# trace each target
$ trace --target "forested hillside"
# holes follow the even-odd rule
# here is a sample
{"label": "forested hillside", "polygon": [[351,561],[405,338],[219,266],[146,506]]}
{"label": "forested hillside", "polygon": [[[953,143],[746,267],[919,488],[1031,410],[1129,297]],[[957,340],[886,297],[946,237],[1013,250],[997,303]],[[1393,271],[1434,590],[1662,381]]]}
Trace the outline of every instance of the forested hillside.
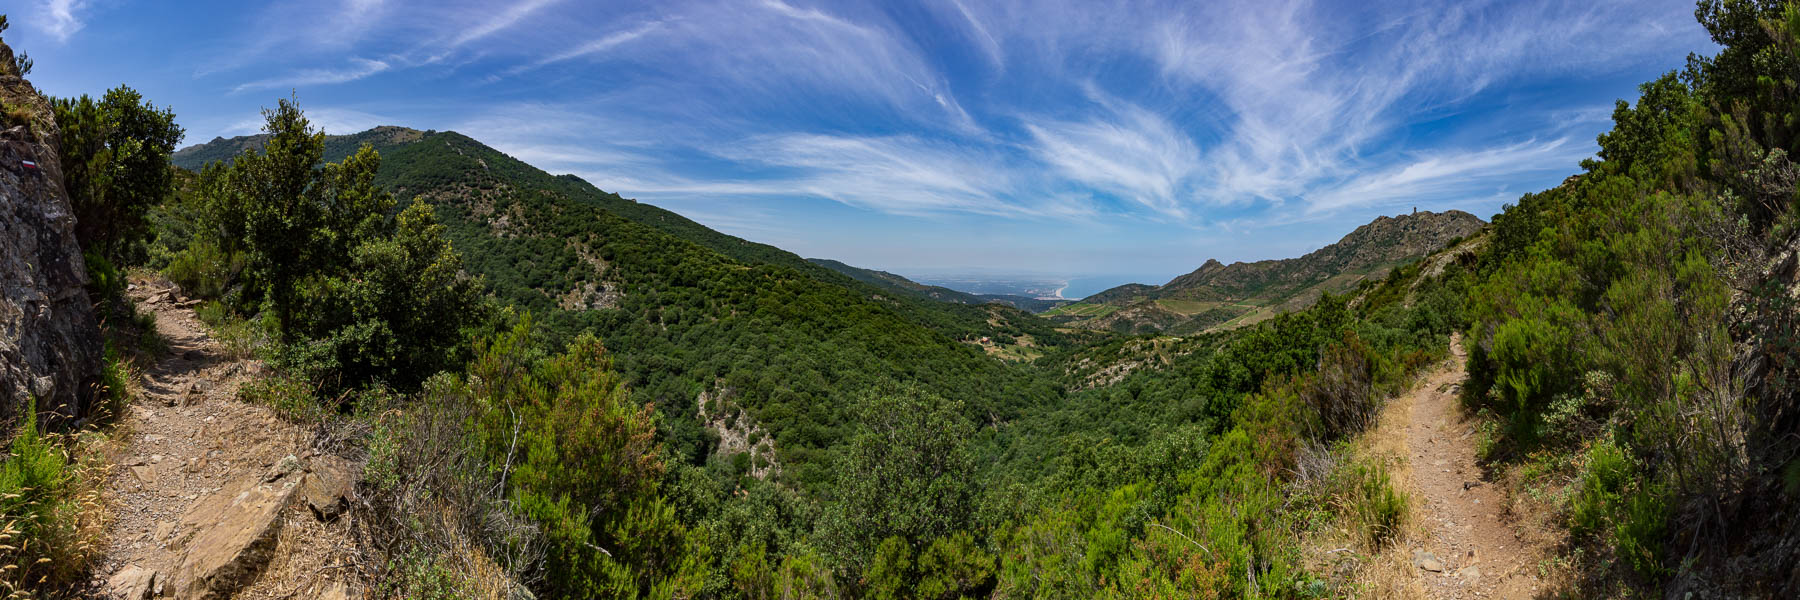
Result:
{"label": "forested hillside", "polygon": [[[671,212],[600,191],[576,176],[552,176],[459,134],[384,127],[353,135],[325,137],[323,159],[340,159],[365,145],[381,153],[382,166],[372,181],[402,201],[430,202],[470,272],[483,276],[500,303],[533,314],[557,347],[581,332],[595,332],[606,343],[637,398],[658,405],[666,443],[693,463],[702,464],[718,452],[718,434],[702,427],[699,403],[705,397],[721,404],[711,412],[744,410],[744,420],[767,433],[776,451],[758,459],[784,464],[779,472],[796,484],[815,489],[829,482],[829,453],[847,435],[848,417],[835,398],[888,381],[910,382],[966,405],[970,418],[1002,419],[1056,396],[1054,385],[1038,383],[1027,367],[1006,367],[973,341],[1026,338],[1038,349],[1062,346],[1066,337],[1030,314],[1005,306],[960,305],[865,284],[781,250],[721,234]],[[257,150],[265,139],[247,136],[182,150],[173,162],[188,165],[217,155],[212,146]]]}

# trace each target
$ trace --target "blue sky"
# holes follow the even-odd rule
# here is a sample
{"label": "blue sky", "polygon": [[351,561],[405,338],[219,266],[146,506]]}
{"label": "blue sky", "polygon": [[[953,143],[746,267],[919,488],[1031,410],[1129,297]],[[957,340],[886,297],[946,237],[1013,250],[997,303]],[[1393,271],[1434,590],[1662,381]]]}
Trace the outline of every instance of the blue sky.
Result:
{"label": "blue sky", "polygon": [[1714,52],[1688,0],[1432,2],[1060,2],[743,0],[730,2],[449,1],[183,2],[55,0],[6,4],[14,25],[6,40],[36,58],[35,84],[51,95],[95,94],[123,82],[175,110],[192,143],[257,131],[260,110],[294,90],[310,118],[334,134],[386,124],[463,132],[553,173],[573,172],[608,190],[670,208],[723,231],[801,253],[914,275],[978,271],[1063,277],[1107,273],[1156,284],[1214,257],[1226,261],[1299,256],[1380,215],[1457,208],[1486,218],[1519,195],[1555,185],[1593,151],[1616,98],[1634,98],[1637,84],[1682,65],[1688,52]]}

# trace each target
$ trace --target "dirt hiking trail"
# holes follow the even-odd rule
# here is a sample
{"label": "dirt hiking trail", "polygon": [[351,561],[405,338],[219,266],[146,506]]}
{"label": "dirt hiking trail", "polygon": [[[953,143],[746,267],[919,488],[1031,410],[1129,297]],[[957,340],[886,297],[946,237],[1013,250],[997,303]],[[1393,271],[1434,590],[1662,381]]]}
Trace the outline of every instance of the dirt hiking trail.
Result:
{"label": "dirt hiking trail", "polygon": [[1451,359],[1430,374],[1391,407],[1404,412],[1388,422],[1404,426],[1405,471],[1418,528],[1424,535],[1405,549],[1415,574],[1422,580],[1426,598],[1530,598],[1542,593],[1546,585],[1539,580],[1537,565],[1550,552],[1508,507],[1507,495],[1484,472],[1476,462],[1476,422],[1464,414],[1458,396],[1466,375],[1466,356],[1459,336],[1451,337]]}
{"label": "dirt hiking trail", "polygon": [[258,361],[230,356],[210,335],[191,309],[199,302],[185,299],[167,282],[134,278],[128,292],[141,311],[155,314],[157,331],[169,342],[169,350],[141,375],[139,389],[118,421],[116,448],[105,494],[112,516],[105,538],[105,556],[96,567],[96,586],[111,598],[345,598],[352,596],[356,571],[347,505],[355,475],[348,461],[313,451],[312,433],[236,396],[239,386],[258,378],[264,369]]}

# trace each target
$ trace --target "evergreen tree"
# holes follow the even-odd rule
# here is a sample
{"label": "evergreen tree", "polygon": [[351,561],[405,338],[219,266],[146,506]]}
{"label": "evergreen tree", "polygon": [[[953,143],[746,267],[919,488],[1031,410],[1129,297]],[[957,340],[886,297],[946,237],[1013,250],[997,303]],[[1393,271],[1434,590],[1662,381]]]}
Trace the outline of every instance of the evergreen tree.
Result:
{"label": "evergreen tree", "polygon": [[172,181],[168,160],[183,133],[169,108],[158,109],[130,87],[120,86],[108,91],[99,102],[85,95],[75,99],[56,99],[53,104],[60,131],[60,156],[66,187],[76,214],[76,234],[83,248],[115,263],[128,263],[146,232],[144,214],[170,194]]}

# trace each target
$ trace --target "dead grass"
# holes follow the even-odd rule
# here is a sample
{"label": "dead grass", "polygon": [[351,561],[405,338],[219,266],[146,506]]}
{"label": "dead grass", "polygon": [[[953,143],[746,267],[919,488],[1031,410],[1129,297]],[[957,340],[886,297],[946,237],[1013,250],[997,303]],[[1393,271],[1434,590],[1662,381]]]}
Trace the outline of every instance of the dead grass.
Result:
{"label": "dead grass", "polygon": [[[1371,551],[1363,541],[1352,515],[1341,515],[1337,526],[1315,534],[1302,545],[1314,564],[1342,579],[1348,596],[1386,600],[1415,600],[1427,597],[1426,587],[1411,559],[1411,549],[1422,547],[1429,537],[1418,492],[1409,483],[1413,477],[1411,461],[1407,455],[1406,433],[1413,401],[1411,394],[1404,392],[1385,401],[1375,417],[1374,426],[1349,440],[1346,445],[1349,457],[1357,457],[1383,466],[1393,488],[1407,496],[1406,516],[1398,532],[1382,548]],[[1339,469],[1348,466],[1353,459],[1339,460]]]}

